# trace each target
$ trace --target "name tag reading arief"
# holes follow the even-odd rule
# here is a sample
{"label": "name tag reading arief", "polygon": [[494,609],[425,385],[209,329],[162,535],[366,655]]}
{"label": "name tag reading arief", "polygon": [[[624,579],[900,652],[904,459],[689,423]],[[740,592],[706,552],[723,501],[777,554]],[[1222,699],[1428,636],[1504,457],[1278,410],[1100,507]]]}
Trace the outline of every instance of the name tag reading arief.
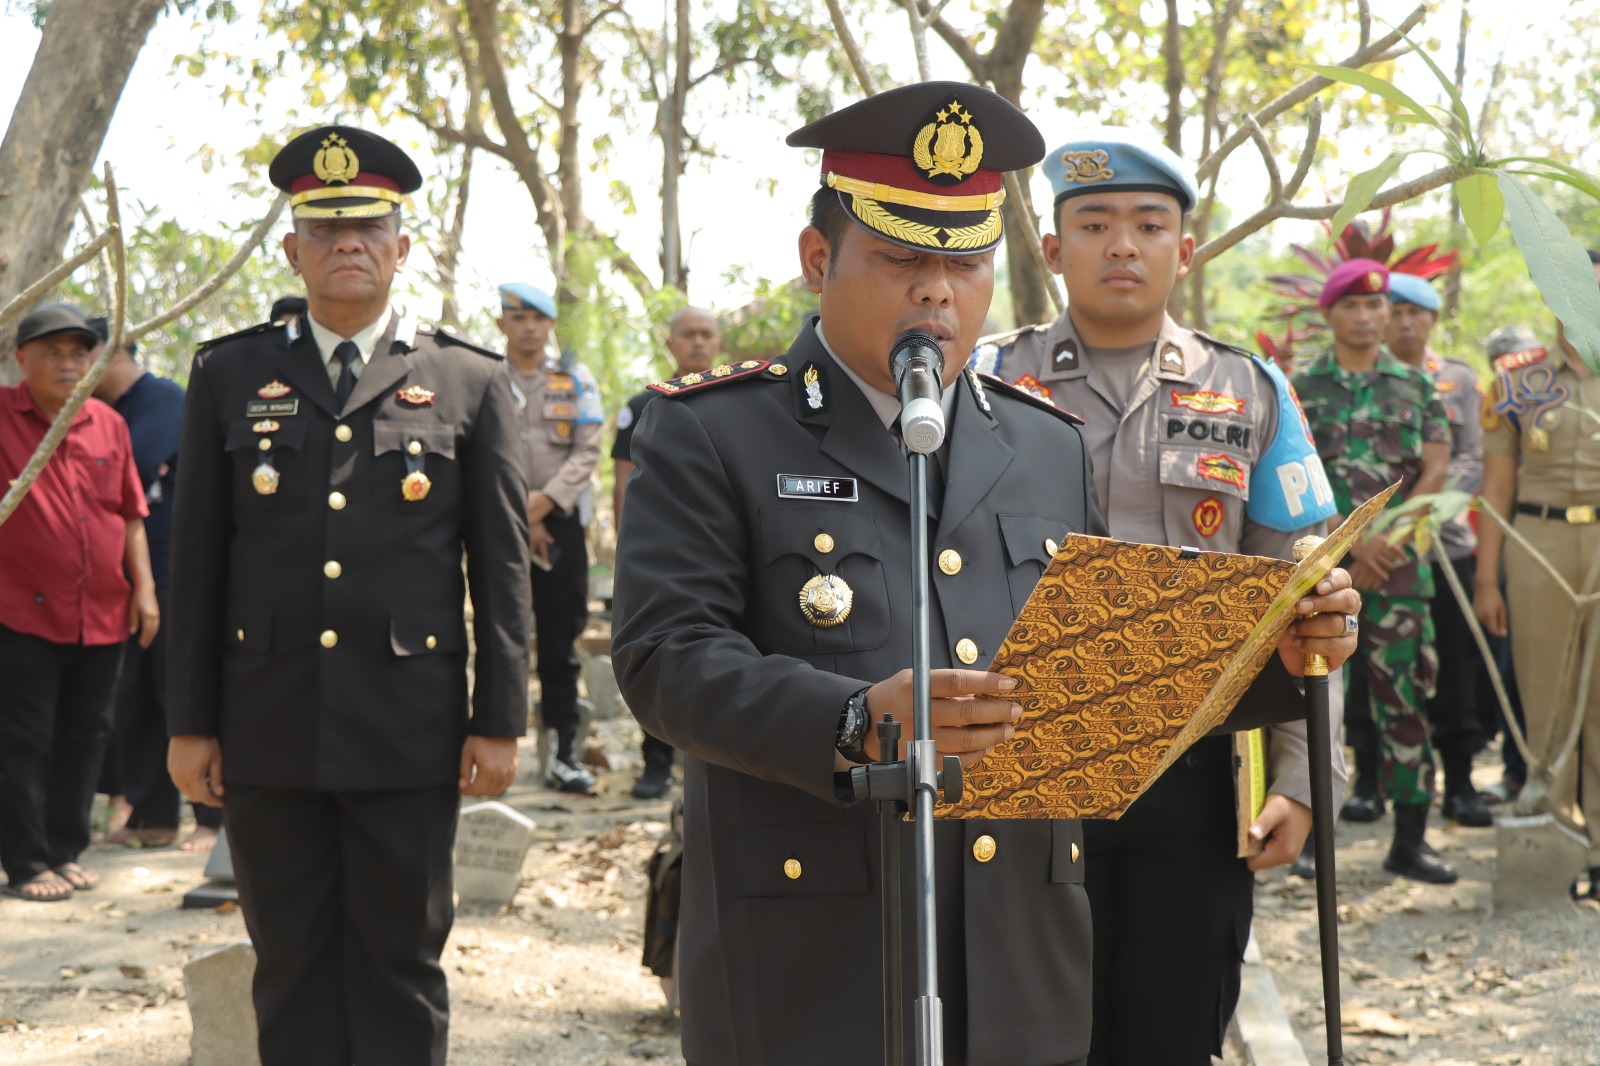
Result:
{"label": "name tag reading arief", "polygon": [[856,478],[778,474],[777,479],[778,497],[789,498],[858,502],[858,488]]}

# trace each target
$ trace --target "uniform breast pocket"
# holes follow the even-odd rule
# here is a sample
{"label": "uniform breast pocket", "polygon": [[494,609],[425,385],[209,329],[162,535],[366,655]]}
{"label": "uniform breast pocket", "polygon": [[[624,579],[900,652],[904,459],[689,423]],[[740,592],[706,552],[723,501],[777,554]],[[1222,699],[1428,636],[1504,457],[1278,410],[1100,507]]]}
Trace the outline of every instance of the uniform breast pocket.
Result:
{"label": "uniform breast pocket", "polygon": [[1055,550],[1068,532],[1074,531],[1070,523],[1062,519],[1028,514],[998,514],[997,518],[1007,555],[1007,578],[1013,616],[1020,613],[1052,558]]}
{"label": "uniform breast pocket", "polygon": [[770,507],[761,510],[759,554],[764,564],[756,580],[757,623],[773,652],[805,656],[869,650],[886,644],[891,630],[891,612],[877,524],[872,514],[847,510],[848,504],[830,508]]}
{"label": "uniform breast pocket", "polygon": [[1218,492],[1241,498],[1247,497],[1252,464],[1247,457],[1227,450],[1198,447],[1162,446],[1159,459],[1159,479],[1163,486]]}
{"label": "uniform breast pocket", "polygon": [[1420,459],[1422,452],[1420,406],[1409,399],[1394,398],[1383,401],[1379,406],[1377,417],[1371,425],[1373,451],[1380,459],[1394,463]]}
{"label": "uniform breast pocket", "polygon": [[252,506],[271,508],[287,506],[309,488],[303,477],[285,476],[284,470],[304,447],[308,424],[302,416],[286,416],[278,418],[243,418],[230,420],[225,446],[233,458],[237,497]]}
{"label": "uniform breast pocket", "polygon": [[453,508],[458,503],[460,490],[456,458],[455,430],[436,421],[375,420],[373,424],[374,452],[370,476],[370,489],[375,504],[381,508],[409,513]]}

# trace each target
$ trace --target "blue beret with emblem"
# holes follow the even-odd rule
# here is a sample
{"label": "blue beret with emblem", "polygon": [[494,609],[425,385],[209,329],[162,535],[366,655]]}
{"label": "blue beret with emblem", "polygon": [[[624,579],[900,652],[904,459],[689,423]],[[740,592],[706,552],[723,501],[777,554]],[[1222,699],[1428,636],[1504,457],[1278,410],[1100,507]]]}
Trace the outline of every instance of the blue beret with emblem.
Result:
{"label": "blue beret with emblem", "polygon": [[527,283],[507,283],[499,286],[502,310],[535,310],[552,319],[558,318],[557,305],[551,296],[542,289]]}
{"label": "blue beret with emblem", "polygon": [[1198,184],[1191,167],[1157,139],[1141,132],[1121,127],[1098,127],[1082,131],[1079,136],[1048,153],[1041,166],[1052,186],[1056,205],[1065,199],[1076,195],[1101,192],[1156,191],[1169,193],[1177,198],[1184,212],[1190,211],[1198,201]]}
{"label": "blue beret with emblem", "polygon": [[1389,287],[1388,291],[1391,304],[1408,303],[1429,311],[1438,312],[1442,305],[1441,297],[1435,288],[1426,279],[1410,274],[1396,271],[1390,273],[1388,277]]}

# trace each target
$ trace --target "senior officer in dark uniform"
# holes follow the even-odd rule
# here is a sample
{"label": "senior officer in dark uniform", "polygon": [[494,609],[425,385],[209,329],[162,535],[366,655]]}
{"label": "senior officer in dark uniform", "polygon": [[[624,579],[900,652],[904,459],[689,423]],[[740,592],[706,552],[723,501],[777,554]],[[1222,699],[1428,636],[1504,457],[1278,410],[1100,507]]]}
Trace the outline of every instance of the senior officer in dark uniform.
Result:
{"label": "senior officer in dark uniform", "polygon": [[[778,362],[749,360],[658,386],[665,399],[646,406],[633,442],[634,470],[619,540],[613,656],[624,696],[644,727],[686,753],[684,894],[680,929],[684,1055],[693,1066],[864,1066],[881,1061],[881,987],[875,808],[851,801],[843,769],[876,753],[875,720],[911,717],[909,529],[906,462],[893,430],[899,411],[886,361],[895,337],[913,326],[934,333],[945,353],[944,398],[950,429],[932,492],[932,712],[938,749],[972,763],[1011,733],[1012,705],[994,698],[1010,680],[984,671],[1051,556],[1047,545],[1070,531],[1104,534],[1075,418],[963,369],[993,296],[993,250],[1000,238],[1001,171],[1031,166],[1043,153],[1038,131],[1002,98],[972,84],[928,82],[883,93],[791,134],[790,145],[822,149],[822,181],[798,244],[803,273],[821,308]],[[1080,824],[1064,821],[948,821],[937,826],[939,964],[947,1060],[953,1066],[1052,1066],[1081,1062],[1088,1049],[1090,931]],[[1297,622],[1307,648],[1342,658],[1351,646],[1340,617]],[[1341,573],[1311,603],[1316,609],[1349,614],[1359,602]]]}
{"label": "senior officer in dark uniform", "polygon": [[[1199,195],[1191,167],[1153,137],[1130,129],[1087,129],[1048,154],[1041,167],[1053,185],[1055,231],[1041,238],[1045,261],[1065,280],[1069,307],[1053,324],[1026,327],[981,346],[971,362],[1082,416],[1096,491],[1112,535],[1121,539],[1291,559],[1295,540],[1320,531],[1335,509],[1332,492],[1286,378],[1275,365],[1175,323],[1166,313],[1168,297],[1191,263],[1195,240],[1183,230]],[[1246,861],[1238,856],[1235,776],[1251,773],[1229,736],[1206,737],[1117,820],[1087,822],[1088,892],[1095,925],[1094,1026],[1090,1064],[1210,1066],[1239,996],[1242,956],[1253,916],[1253,871],[1294,862],[1312,826],[1305,723],[1302,719],[1267,730],[1266,805],[1249,815],[1250,831],[1263,850]],[[1343,744],[1332,737],[1334,793],[1344,785]],[[1150,1025],[1150,1003],[1159,1001],[1164,1025]]]}
{"label": "senior officer in dark uniform", "polygon": [[[388,289],[410,246],[400,229],[402,196],[421,184],[416,167],[395,145],[360,130],[332,125],[311,131],[285,145],[269,169],[273,184],[290,193],[294,227],[283,248],[307,287],[307,313],[210,343],[195,357],[186,407],[174,528],[169,764],[178,787],[192,800],[222,805],[248,931],[258,954],[254,991],[262,1066],[445,1064],[448,1011],[446,980],[437,960],[452,922],[451,853],[459,795],[496,795],[511,783],[527,718],[528,531],[509,380],[500,356],[392,311]],[[468,707],[465,584],[473,599],[477,681]]]}

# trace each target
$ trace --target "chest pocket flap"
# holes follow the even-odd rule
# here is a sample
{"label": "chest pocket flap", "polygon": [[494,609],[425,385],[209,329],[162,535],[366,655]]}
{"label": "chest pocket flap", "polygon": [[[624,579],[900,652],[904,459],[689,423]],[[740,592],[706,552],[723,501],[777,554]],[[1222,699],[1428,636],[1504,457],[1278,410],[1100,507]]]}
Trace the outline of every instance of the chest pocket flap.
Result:
{"label": "chest pocket flap", "polygon": [[[831,507],[769,506],[760,511],[760,557],[764,565],[756,580],[763,605],[756,613],[769,627],[772,650],[782,654],[807,655],[869,650],[887,642],[891,625],[888,589],[882,561],[882,549],[876,521],[872,514],[835,505]],[[798,599],[807,582],[820,575],[832,575],[848,586],[852,595],[846,620],[832,626],[814,625],[804,617]]]}
{"label": "chest pocket flap", "polygon": [[[373,421],[374,456],[395,452],[406,454],[433,454],[449,459],[455,459],[455,438],[453,430],[437,423],[400,421]],[[413,450],[414,443],[420,450]]]}
{"label": "chest pocket flap", "polygon": [[[236,418],[230,420],[226,440],[226,450],[261,450],[261,441],[269,440],[273,449],[299,450],[303,446],[307,430],[307,421],[302,415],[271,418]],[[269,432],[257,430],[266,422],[276,422],[279,427]]]}
{"label": "chest pocket flap", "polygon": [[1061,520],[1035,515],[999,514],[998,519],[1010,566],[1017,567],[1028,561],[1034,561],[1047,567],[1053,556],[1046,546],[1046,539],[1058,545],[1071,530],[1070,524]]}
{"label": "chest pocket flap", "polygon": [[1218,492],[1247,499],[1252,466],[1250,459],[1228,451],[1203,447],[1162,445],[1159,456],[1160,482],[1164,485]]}

